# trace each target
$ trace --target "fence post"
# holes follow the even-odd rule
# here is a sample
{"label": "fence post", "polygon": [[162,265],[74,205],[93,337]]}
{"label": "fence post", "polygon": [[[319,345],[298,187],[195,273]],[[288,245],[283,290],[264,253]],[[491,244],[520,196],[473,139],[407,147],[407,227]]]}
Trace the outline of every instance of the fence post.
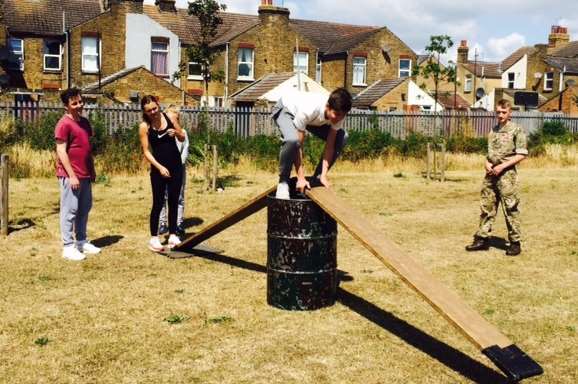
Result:
{"label": "fence post", "polygon": [[218,168],[218,157],[217,146],[212,144],[213,160],[212,183],[212,191],[216,191],[216,187]]}
{"label": "fence post", "polygon": [[426,160],[427,168],[426,172],[427,180],[429,181],[431,178],[431,143],[428,142],[427,145],[427,151]]}
{"label": "fence post", "polygon": [[441,144],[441,182],[444,182],[445,180],[446,159],[446,146],[445,142]]}
{"label": "fence post", "polygon": [[8,236],[8,222],[9,212],[8,199],[9,191],[8,187],[9,175],[9,160],[8,155],[2,154],[0,157],[0,233],[4,236]]}

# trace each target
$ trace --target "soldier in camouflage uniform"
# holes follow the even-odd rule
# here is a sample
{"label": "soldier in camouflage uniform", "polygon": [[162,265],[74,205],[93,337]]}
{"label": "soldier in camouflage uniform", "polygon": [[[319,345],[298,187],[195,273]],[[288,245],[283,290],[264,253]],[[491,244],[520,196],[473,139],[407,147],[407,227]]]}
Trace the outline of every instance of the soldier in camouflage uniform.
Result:
{"label": "soldier in camouflage uniform", "polygon": [[467,251],[487,250],[489,246],[488,241],[493,223],[495,219],[499,205],[501,205],[505,216],[510,244],[505,255],[514,256],[521,253],[521,228],[518,209],[519,201],[519,186],[516,165],[521,161],[525,159],[528,153],[526,136],[522,128],[510,121],[511,115],[511,104],[505,100],[500,100],[497,105],[496,111],[499,124],[495,126],[489,134],[488,141],[488,154],[485,165],[486,175],[483,182],[481,192],[481,213],[479,229],[475,235],[473,243],[465,247]]}

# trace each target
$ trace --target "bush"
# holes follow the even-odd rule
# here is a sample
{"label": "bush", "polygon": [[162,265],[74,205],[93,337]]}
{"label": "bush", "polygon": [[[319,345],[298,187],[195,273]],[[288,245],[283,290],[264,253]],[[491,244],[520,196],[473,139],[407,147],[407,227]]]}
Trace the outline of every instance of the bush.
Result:
{"label": "bush", "polygon": [[35,123],[24,125],[22,129],[25,138],[33,149],[40,150],[54,150],[55,144],[54,134],[56,125],[62,116],[62,113],[56,112],[50,112],[45,114]]}
{"label": "bush", "polygon": [[530,135],[528,139],[528,144],[530,155],[534,156],[539,155],[543,155],[545,152],[545,148],[546,144],[559,144],[568,145],[578,142],[578,137],[570,132],[561,121],[553,120],[545,122],[542,128],[538,131]]}

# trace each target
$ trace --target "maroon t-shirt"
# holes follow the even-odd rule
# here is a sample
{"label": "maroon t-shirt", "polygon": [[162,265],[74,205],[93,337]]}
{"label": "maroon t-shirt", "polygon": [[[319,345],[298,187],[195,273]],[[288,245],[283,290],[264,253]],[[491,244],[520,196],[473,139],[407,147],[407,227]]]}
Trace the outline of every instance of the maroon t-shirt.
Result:
{"label": "maroon t-shirt", "polygon": [[[89,178],[94,179],[94,169],[89,139],[92,134],[92,130],[89,121],[82,117],[78,122],[70,117],[64,115],[57,124],[55,130],[55,139],[63,141],[67,143],[67,152],[73,171],[78,179],[84,179]],[[57,177],[69,177],[59,158],[58,157],[56,173]]]}

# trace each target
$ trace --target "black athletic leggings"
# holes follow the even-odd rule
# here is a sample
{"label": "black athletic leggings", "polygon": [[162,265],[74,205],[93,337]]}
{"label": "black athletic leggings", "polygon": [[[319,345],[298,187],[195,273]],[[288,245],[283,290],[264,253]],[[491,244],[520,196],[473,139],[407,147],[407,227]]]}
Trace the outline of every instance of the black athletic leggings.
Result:
{"label": "black athletic leggings", "polygon": [[168,215],[169,233],[174,234],[177,230],[178,201],[182,184],[182,168],[178,167],[175,169],[170,169],[171,178],[163,178],[156,169],[152,170],[150,174],[152,188],[153,204],[150,215],[150,230],[151,236],[158,236],[159,216],[165,201],[165,190],[168,190]]}

